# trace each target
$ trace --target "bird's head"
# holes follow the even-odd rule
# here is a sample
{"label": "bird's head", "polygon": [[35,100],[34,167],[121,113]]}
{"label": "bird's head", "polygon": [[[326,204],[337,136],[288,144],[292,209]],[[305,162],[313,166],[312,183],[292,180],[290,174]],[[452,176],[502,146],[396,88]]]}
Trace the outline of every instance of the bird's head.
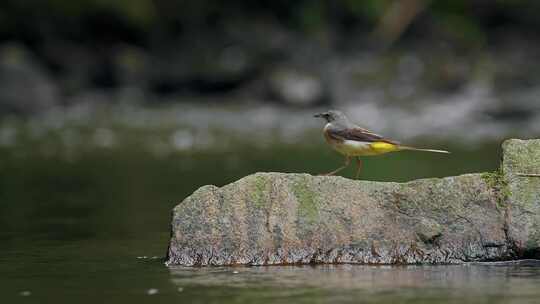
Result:
{"label": "bird's head", "polygon": [[324,119],[328,122],[341,121],[347,121],[347,119],[345,115],[341,112],[336,110],[329,110],[329,111],[321,113],[314,115],[314,117],[319,117]]}

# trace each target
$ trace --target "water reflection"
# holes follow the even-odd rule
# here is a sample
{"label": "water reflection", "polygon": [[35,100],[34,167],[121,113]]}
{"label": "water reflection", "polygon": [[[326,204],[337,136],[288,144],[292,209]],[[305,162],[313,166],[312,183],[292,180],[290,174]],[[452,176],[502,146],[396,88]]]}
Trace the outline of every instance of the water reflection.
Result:
{"label": "water reflection", "polygon": [[301,294],[303,300],[349,302],[359,301],[370,302],[419,302],[427,301],[431,303],[481,303],[485,302],[496,303],[532,303],[540,298],[540,267],[529,265],[494,266],[482,265],[439,266],[401,266],[320,265],[316,266],[289,266],[196,268],[174,267],[170,269],[172,282],[183,290],[218,289],[228,289],[232,294],[242,295],[242,299],[249,300],[245,295],[257,290],[276,300],[294,299]]}

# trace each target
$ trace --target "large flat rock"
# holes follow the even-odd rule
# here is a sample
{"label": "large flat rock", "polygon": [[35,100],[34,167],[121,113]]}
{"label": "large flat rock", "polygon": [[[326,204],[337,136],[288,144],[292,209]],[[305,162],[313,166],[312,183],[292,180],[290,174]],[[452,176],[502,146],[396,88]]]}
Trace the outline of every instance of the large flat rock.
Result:
{"label": "large flat rock", "polygon": [[426,179],[405,183],[391,183],[349,180],[341,177],[325,177],[302,174],[258,173],[223,187],[203,186],[175,208],[173,213],[172,236],[168,254],[168,264],[195,265],[229,265],[236,264],[255,265],[309,263],[356,263],[379,264],[406,263],[453,263],[505,259],[509,255],[505,230],[504,216],[499,208],[497,198],[493,190],[479,173],[440,179]]}

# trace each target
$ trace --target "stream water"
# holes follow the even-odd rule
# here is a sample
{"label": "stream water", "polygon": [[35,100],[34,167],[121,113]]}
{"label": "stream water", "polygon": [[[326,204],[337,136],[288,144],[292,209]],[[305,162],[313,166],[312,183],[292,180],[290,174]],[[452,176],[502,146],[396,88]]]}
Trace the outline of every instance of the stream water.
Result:
{"label": "stream water", "polygon": [[[11,303],[259,303],[538,303],[540,299],[540,268],[532,266],[416,266],[402,267],[346,265],[289,267],[168,268],[163,264],[169,236],[170,209],[200,186],[207,184],[223,185],[255,171],[303,172],[318,173],[331,170],[340,164],[341,158],[322,145],[322,140],[318,138],[307,145],[286,144],[259,146],[246,145],[224,150],[183,151],[157,156],[135,146],[113,147],[104,146],[74,154],[50,153],[48,146],[21,146],[0,148],[0,303]],[[417,178],[496,170],[501,153],[498,142],[472,147],[449,143],[441,146],[454,152],[447,156],[405,152],[366,160],[362,178],[373,180],[405,181]],[[352,168],[342,174],[351,177]]]}

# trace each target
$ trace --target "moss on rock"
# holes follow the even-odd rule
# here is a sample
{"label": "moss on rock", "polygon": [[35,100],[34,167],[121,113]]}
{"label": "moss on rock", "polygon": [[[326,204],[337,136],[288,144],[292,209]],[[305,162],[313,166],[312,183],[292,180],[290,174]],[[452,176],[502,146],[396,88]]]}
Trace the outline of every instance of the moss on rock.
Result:
{"label": "moss on rock", "polygon": [[294,182],[292,182],[291,187],[292,191],[298,202],[298,215],[307,219],[308,221],[313,222],[317,220],[319,216],[319,204],[317,201],[317,193],[310,188],[309,183],[309,179],[307,175],[296,178]]}
{"label": "moss on rock", "polygon": [[497,197],[497,205],[500,210],[503,211],[506,209],[508,199],[511,194],[510,188],[507,181],[504,177],[502,167],[497,170],[498,171],[482,173],[481,177],[488,186],[493,190]]}

